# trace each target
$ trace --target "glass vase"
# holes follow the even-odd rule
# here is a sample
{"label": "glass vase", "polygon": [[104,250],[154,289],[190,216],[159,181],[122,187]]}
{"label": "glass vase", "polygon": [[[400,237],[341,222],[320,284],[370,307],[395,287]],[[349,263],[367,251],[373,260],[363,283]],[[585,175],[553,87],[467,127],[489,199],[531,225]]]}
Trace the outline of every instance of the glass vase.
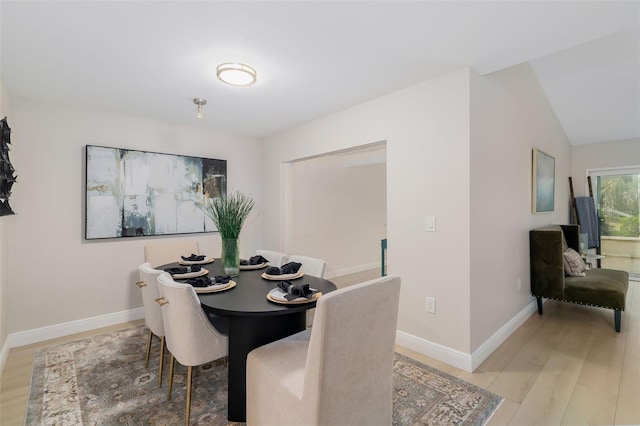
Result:
{"label": "glass vase", "polygon": [[226,239],[222,238],[222,249],[221,258],[223,270],[225,275],[234,276],[239,276],[239,269],[240,259],[237,239]]}
{"label": "glass vase", "polygon": [[588,234],[586,233],[580,233],[579,240],[579,250],[581,255],[587,255],[588,249]]}

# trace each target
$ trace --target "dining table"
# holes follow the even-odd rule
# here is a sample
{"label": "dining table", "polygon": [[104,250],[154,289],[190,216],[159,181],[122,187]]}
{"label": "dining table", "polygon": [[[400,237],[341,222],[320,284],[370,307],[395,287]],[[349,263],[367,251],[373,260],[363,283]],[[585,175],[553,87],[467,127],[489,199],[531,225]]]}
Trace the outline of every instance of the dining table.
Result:
{"label": "dining table", "polygon": [[[246,362],[248,354],[255,348],[305,330],[307,326],[306,311],[315,307],[317,298],[304,303],[298,303],[302,300],[297,298],[296,303],[275,302],[267,298],[268,293],[277,287],[281,279],[267,279],[263,277],[268,265],[260,266],[247,266],[255,269],[241,270],[238,276],[230,277],[237,285],[224,291],[205,293],[195,288],[204,311],[228,318],[229,355],[228,360],[228,420],[232,422],[246,422]],[[336,290],[336,285],[330,281],[322,278],[301,274],[302,276],[289,281],[296,284],[306,284],[324,294]],[[207,275],[211,278],[224,275],[221,260],[216,258],[212,263],[199,265],[208,271]],[[163,269],[183,266],[177,262],[157,267]],[[176,278],[176,282],[183,281]]]}

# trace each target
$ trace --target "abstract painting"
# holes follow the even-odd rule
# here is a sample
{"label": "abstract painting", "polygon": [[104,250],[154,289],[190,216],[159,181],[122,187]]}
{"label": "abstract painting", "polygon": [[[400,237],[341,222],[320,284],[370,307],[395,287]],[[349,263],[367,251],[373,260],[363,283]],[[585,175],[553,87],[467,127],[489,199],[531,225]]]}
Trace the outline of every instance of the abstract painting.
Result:
{"label": "abstract painting", "polygon": [[537,149],[533,149],[532,168],[532,213],[549,213],[554,211],[555,174],[555,158]]}
{"label": "abstract painting", "polygon": [[209,232],[216,231],[214,224],[201,209],[206,198],[214,198],[226,194],[226,160],[214,159],[87,145],[86,154],[85,239],[94,239]]}

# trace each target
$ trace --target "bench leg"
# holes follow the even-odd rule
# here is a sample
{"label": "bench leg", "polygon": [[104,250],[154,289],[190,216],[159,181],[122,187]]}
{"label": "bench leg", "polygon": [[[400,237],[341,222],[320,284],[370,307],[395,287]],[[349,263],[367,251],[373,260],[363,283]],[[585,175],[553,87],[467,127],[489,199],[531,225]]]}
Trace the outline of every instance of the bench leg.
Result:
{"label": "bench leg", "polygon": [[543,304],[542,297],[540,296],[536,296],[537,302],[537,306],[539,315],[542,315],[543,313]]}
{"label": "bench leg", "polygon": [[621,311],[619,310],[614,310],[614,316],[615,328],[616,332],[620,332],[621,326]]}

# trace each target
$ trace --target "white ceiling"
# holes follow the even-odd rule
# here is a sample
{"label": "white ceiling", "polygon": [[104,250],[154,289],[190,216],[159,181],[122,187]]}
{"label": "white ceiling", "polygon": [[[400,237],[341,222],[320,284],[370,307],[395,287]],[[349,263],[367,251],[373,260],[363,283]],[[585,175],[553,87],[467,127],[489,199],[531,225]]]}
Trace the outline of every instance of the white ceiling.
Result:
{"label": "white ceiling", "polygon": [[[265,136],[468,65],[481,75],[530,61],[572,144],[588,143],[640,137],[640,3],[636,1],[513,1],[509,2],[399,1],[254,2],[172,1],[1,1],[0,6],[1,41],[0,76],[12,96],[107,110],[179,124],[202,126],[255,137]],[[259,81],[248,89],[226,86],[214,78],[216,65],[236,60],[256,67]],[[194,97],[207,98],[204,121],[195,118]]]}

